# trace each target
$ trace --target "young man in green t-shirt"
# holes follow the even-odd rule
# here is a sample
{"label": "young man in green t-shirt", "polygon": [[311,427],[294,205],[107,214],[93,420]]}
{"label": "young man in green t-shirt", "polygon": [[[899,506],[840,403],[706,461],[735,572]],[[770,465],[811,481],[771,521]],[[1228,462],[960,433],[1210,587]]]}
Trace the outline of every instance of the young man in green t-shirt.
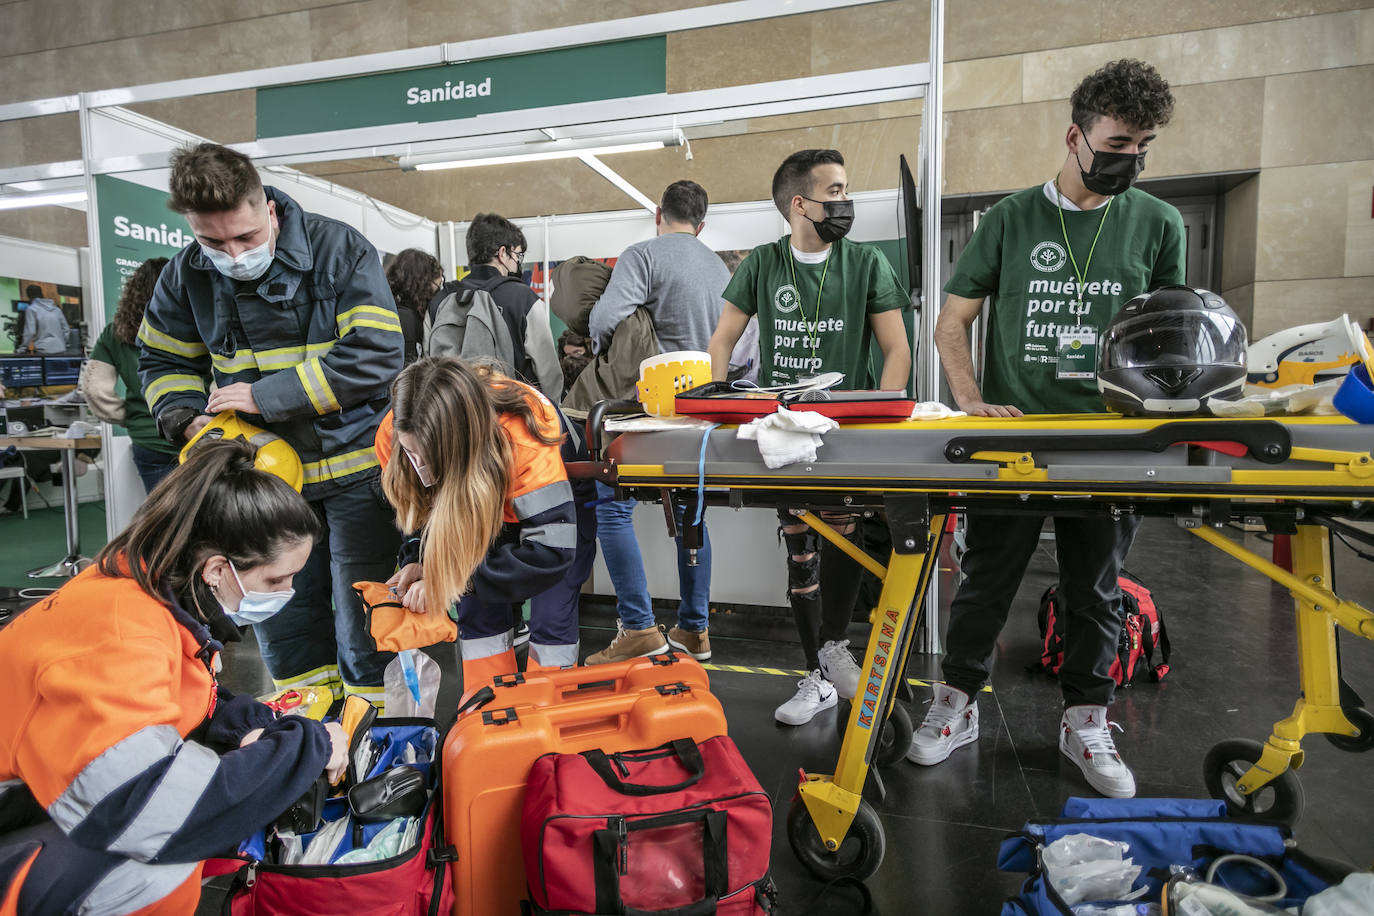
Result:
{"label": "young man in green t-shirt", "polygon": [[[981,222],[946,286],[947,297],[934,334],[953,396],[961,409],[978,416],[1018,417],[1025,413],[1071,413],[1103,410],[1093,374],[1097,341],[1109,321],[1132,296],[1184,280],[1184,228],[1178,210],[1131,186],[1143,166],[1147,147],[1172,116],[1174,100],[1167,83],[1148,63],[1120,59],[1084,79],[1071,95],[1072,121],[1066,136],[1067,156],[1056,178],[999,201]],[[1090,785],[1105,796],[1134,796],[1135,779],[1115,748],[1106,714],[1115,686],[1110,670],[1123,624],[1118,575],[1139,523],[1137,518],[1055,516],[1055,532],[1067,637],[1060,679],[1064,702],[1059,739],[1061,751],[1080,768]],[[966,577],[951,605],[943,669],[945,684],[937,684],[930,710],[913,738],[907,759],[925,765],[938,763],[978,736],[977,693],[988,677],[992,653],[1025,569],[1038,544],[1044,516],[968,512],[963,572]],[[982,388],[973,374],[967,331],[990,297]]]}
{"label": "young man in green t-shirt", "polygon": [[[838,151],[813,149],[793,153],[773,175],[772,198],[792,230],[776,242],[755,248],[739,266],[724,293],[724,307],[709,346],[715,380],[726,378],[730,354],[752,316],[758,315],[761,386],[785,385],[826,371],[843,373],[842,389],[872,388],[869,360],[870,341],[875,339],[884,357],[879,388],[905,390],[911,374],[911,349],[901,312],[909,302],[890,265],[876,248],[845,239],[854,218],[843,158]],[[792,510],[782,509],[778,516],[788,555],[789,597],[810,674],[801,680],[797,694],[776,710],[777,721],[798,726],[837,702],[837,696],[854,697],[860,672],[844,637],[861,579],[848,557],[798,520]],[[858,526],[855,514],[823,513],[821,517],[846,537],[853,537]]]}

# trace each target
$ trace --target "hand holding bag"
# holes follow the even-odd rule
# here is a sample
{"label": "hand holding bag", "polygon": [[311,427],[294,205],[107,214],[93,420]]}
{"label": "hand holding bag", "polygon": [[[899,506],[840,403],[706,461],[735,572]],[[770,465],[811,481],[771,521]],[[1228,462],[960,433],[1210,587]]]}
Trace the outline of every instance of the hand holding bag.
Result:
{"label": "hand holding bag", "polygon": [[442,642],[456,642],[458,633],[455,621],[445,612],[425,611],[419,614],[406,609],[387,585],[375,582],[355,582],[352,587],[363,602],[368,629],[379,651],[397,651],[422,648]]}

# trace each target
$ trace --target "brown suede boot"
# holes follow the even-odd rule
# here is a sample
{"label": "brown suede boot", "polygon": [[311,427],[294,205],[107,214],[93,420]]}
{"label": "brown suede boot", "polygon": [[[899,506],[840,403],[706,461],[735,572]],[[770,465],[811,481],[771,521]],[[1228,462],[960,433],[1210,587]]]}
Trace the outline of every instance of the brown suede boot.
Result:
{"label": "brown suede boot", "polygon": [[667,641],[672,647],[686,653],[698,661],[706,661],[711,658],[712,653],[707,630],[696,632],[688,631],[676,626],[668,630]]}
{"label": "brown suede boot", "polygon": [[664,638],[661,626],[633,630],[624,628],[623,624],[617,620],[618,631],[616,637],[606,649],[587,657],[586,664],[591,665],[625,661],[635,658],[663,653],[668,650],[668,644]]}

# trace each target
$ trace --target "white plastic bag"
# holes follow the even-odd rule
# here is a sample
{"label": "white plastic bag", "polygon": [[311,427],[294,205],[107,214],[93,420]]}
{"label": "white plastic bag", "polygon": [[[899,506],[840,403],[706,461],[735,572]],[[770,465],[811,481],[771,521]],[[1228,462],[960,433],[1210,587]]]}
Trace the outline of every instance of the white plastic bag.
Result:
{"label": "white plastic bag", "polygon": [[1133,893],[1131,889],[1142,869],[1124,856],[1129,850],[1129,845],[1081,833],[1067,835],[1049,844],[1041,855],[1047,879],[1069,907],[1081,902],[1109,900],[1128,901],[1146,892],[1145,886]]}
{"label": "white plastic bag", "polygon": [[[387,717],[412,717],[433,718],[439,690],[441,672],[437,663],[422,650],[403,650],[389,663],[384,671],[385,711]],[[413,665],[413,675],[408,678],[406,670],[407,662]]]}

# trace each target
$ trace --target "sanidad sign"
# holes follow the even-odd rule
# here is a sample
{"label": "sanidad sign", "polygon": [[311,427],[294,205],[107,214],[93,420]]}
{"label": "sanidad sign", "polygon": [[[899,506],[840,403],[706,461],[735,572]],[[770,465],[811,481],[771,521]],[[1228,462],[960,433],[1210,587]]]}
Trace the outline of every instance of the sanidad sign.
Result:
{"label": "sanidad sign", "polygon": [[113,315],[125,282],[146,259],[159,256],[171,258],[182,248],[194,241],[194,235],[182,216],[167,209],[168,193],[106,175],[97,175],[95,179],[100,231],[100,253],[104,308],[107,320]]}
{"label": "sanidad sign", "polygon": [[666,89],[666,36],[653,36],[603,44],[546,51],[440,66],[263,89],[256,91],[257,138],[409,123],[424,123],[471,117],[483,114],[664,93]]}

